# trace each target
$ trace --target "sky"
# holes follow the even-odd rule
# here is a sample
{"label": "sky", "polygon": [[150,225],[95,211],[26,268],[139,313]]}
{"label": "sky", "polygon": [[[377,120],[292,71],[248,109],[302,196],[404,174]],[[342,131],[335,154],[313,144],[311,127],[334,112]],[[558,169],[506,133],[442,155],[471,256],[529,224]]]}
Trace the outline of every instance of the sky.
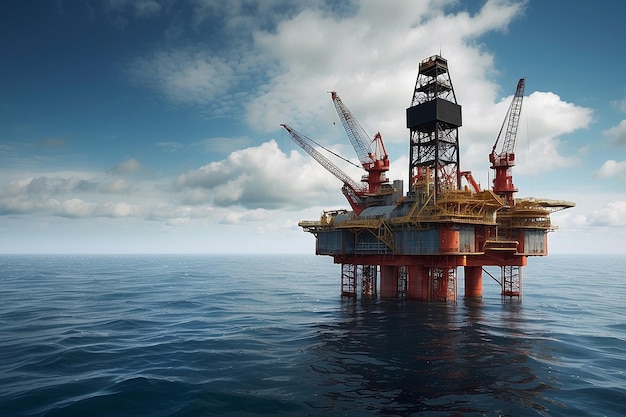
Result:
{"label": "sky", "polygon": [[[462,105],[463,125],[459,130],[462,169],[471,171],[484,189],[490,186],[489,155],[520,77],[527,78],[513,174],[518,196],[573,201],[577,206],[551,215],[558,230],[548,235],[551,254],[626,253],[626,55],[624,50],[626,3],[621,1],[529,0],[389,0],[320,1],[276,0],[132,0],[38,1],[4,0],[0,8],[0,253],[314,253],[314,237],[297,226],[299,219],[317,220],[324,209],[347,208],[340,182],[299,149],[280,126],[282,122],[351,160],[358,161],[333,107],[328,91],[335,90],[371,136],[380,131],[391,159],[390,179],[407,179],[409,132],[406,128],[405,110],[410,104],[420,61],[438,53],[447,60],[458,103]],[[332,160],[358,181],[362,172],[340,160]]]}

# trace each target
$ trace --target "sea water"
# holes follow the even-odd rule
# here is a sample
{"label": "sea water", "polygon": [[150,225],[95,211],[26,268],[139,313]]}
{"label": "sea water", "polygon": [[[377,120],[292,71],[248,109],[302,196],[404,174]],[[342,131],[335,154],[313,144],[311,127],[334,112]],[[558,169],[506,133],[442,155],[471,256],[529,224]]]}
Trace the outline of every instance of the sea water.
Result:
{"label": "sea water", "polygon": [[484,273],[484,296],[478,300],[464,300],[461,278],[458,302],[428,303],[397,299],[341,299],[340,294],[340,269],[330,258],[307,255],[202,255],[48,256],[0,255],[0,416],[247,416],[270,415],[295,416],[623,416],[626,399],[626,265],[620,256],[555,256],[531,259],[523,271],[523,298],[501,298],[498,285]]}

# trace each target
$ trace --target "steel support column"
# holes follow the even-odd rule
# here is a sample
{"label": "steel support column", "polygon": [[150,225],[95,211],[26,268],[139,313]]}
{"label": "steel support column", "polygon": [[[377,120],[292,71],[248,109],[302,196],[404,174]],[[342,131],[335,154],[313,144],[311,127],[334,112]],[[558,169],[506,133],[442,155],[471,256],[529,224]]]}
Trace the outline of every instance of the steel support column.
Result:
{"label": "steel support column", "polygon": [[341,295],[348,297],[356,297],[356,284],[357,280],[356,269],[356,265],[344,263],[341,267],[342,268],[341,279]]}
{"label": "steel support column", "polygon": [[522,284],[522,267],[518,266],[511,266],[507,265],[505,266],[501,266],[501,274],[502,296],[519,297],[521,296]]}
{"label": "steel support column", "polygon": [[362,296],[370,297],[374,296],[375,298],[377,291],[377,287],[378,265],[361,265],[357,267],[358,271],[360,268],[361,287],[362,291],[361,292]]}
{"label": "steel support column", "polygon": [[381,265],[380,268],[380,298],[391,298],[398,297],[398,267],[390,265],[391,266]]}
{"label": "steel support column", "polygon": [[465,266],[464,269],[464,293],[465,297],[470,298],[482,297],[482,266]]}
{"label": "steel support column", "polygon": [[430,270],[422,265],[408,265],[408,272],[407,298],[416,300],[425,301],[429,301],[429,276],[428,271]]}

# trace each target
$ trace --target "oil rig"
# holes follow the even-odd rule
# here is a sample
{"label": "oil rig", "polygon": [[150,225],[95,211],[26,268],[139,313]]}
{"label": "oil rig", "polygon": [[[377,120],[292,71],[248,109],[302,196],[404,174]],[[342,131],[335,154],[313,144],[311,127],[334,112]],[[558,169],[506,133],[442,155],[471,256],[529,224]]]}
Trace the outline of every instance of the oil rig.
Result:
{"label": "oil rig", "polygon": [[[489,157],[494,174],[492,188],[482,190],[469,171],[461,171],[458,130],[462,125],[461,107],[457,102],[446,60],[437,54],[420,62],[418,74],[410,106],[406,111],[406,124],[409,131],[409,185],[405,195],[403,180],[388,183],[389,160],[380,132],[371,139],[336,92],[331,92],[331,98],[364,172],[359,184],[316,149],[319,144],[285,124],[280,125],[288,131],[292,140],[343,183],[342,191],[352,209],[325,210],[319,220],[302,220],[298,225],[316,237],[316,254],[332,256],[336,264],[341,264],[341,295],[348,297],[366,296],[395,297],[427,301],[457,300],[458,268],[463,267],[465,297],[481,297],[483,290],[483,271],[499,283],[502,296],[520,297],[522,292],[522,267],[527,264],[527,256],[547,256],[547,233],[556,229],[550,222],[550,213],[575,206],[572,202],[533,198],[516,198],[511,169],[515,164],[515,144],[524,95],[525,78],[519,80],[515,94]],[[488,273],[486,266],[500,267],[500,275]]]}

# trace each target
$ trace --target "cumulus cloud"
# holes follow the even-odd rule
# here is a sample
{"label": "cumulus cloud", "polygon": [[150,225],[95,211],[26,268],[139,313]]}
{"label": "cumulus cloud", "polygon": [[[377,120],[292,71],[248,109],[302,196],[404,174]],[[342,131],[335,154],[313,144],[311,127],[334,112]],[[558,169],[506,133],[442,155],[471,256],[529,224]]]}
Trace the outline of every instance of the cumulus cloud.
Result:
{"label": "cumulus cloud", "polygon": [[590,225],[595,226],[603,226],[626,227],[626,201],[616,201],[608,204],[600,209],[590,212],[587,218]]}
{"label": "cumulus cloud", "polygon": [[[0,214],[44,214],[68,217],[116,217],[135,216],[139,214],[139,210],[135,207],[122,201],[114,202],[106,201],[103,196],[107,194],[122,194],[128,192],[132,185],[125,180],[113,178],[107,176],[82,178],[74,176],[68,177],[43,175],[35,178],[27,178],[9,182],[0,186]],[[84,200],[80,196],[91,195],[95,200],[91,202]]]}
{"label": "cumulus cloud", "polygon": [[271,217],[271,212],[267,210],[261,209],[255,209],[244,212],[230,212],[225,215],[220,221],[220,223],[225,224],[237,224],[243,222],[255,222],[267,220]]}
{"label": "cumulus cloud", "polygon": [[[578,165],[580,161],[578,150],[568,146],[566,136],[578,130],[588,128],[593,120],[593,113],[592,109],[565,102],[556,94],[549,92],[534,92],[524,98],[521,119],[516,140],[516,174],[537,175],[544,172]],[[512,99],[511,95],[492,105],[484,103],[480,107],[484,113],[480,117],[464,118],[468,122],[463,128],[463,141],[466,145],[466,150],[463,154],[463,162],[465,167],[485,167],[489,151],[490,152],[499,132]],[[500,151],[502,144],[502,137],[495,151]]]}
{"label": "cumulus cloud", "polygon": [[282,152],[275,141],[271,140],[260,145],[233,152],[225,159],[210,163],[202,167],[179,176],[172,186],[173,191],[188,191],[185,202],[189,204],[200,204],[209,203],[224,207],[241,206],[250,209],[270,209],[303,207],[310,206],[312,201],[329,201],[329,196],[326,191],[331,189],[335,195],[341,187],[341,183],[321,168],[314,165],[299,153],[294,151],[287,155]]}
{"label": "cumulus cloud", "polygon": [[51,200],[47,202],[48,207],[50,210],[50,214],[65,217],[76,218],[99,217],[121,218],[122,217],[135,217],[140,215],[141,209],[131,204],[124,202],[111,202],[101,203],[87,202],[77,198],[73,198],[63,201]]}
{"label": "cumulus cloud", "polygon": [[[498,87],[489,77],[494,74],[493,57],[475,41],[488,32],[504,30],[524,9],[524,2],[488,1],[475,13],[469,13],[455,2],[394,2],[390,4],[364,0],[338,12],[325,4],[314,3],[304,7],[296,2],[290,7],[277,7],[277,3],[249,6],[275,11],[271,20],[250,21],[245,33],[252,35],[250,40],[232,41],[233,48],[218,48],[202,45],[180,47],[166,46],[136,60],[130,67],[136,78],[158,90],[173,103],[200,106],[212,116],[237,115],[258,132],[275,132],[284,121],[326,144],[332,141],[326,121],[337,120],[327,91],[336,89],[369,132],[381,131],[387,145],[406,142],[404,111],[410,100],[410,91],[415,81],[417,66],[420,60],[439,51],[431,49],[435,38],[445,55],[455,56],[450,69],[464,114],[462,149],[465,168],[483,167],[511,99],[497,100]],[[530,156],[518,159],[517,173],[534,173],[576,165],[579,161],[576,150],[568,149],[565,135],[590,125],[592,110],[565,102],[554,93],[534,92],[525,99],[528,131],[525,138],[533,138],[525,147]],[[218,3],[200,1],[195,4],[196,25],[209,24],[222,15],[226,26],[241,29],[252,15],[251,10],[239,2]],[[240,200],[239,183],[233,183],[234,188],[220,190],[212,198],[223,202]],[[207,199],[196,192],[186,197],[189,204]],[[232,141],[217,140],[208,141],[214,149],[218,145],[233,145]],[[239,147],[247,146],[246,138],[240,138]]]}
{"label": "cumulus cloud", "polygon": [[147,217],[150,220],[160,220],[167,219],[184,218],[188,218],[191,214],[191,208],[187,207],[175,206],[161,202],[153,207],[151,209]]}
{"label": "cumulus cloud", "polygon": [[27,182],[21,181],[11,184],[14,186],[24,185],[22,189],[16,192],[19,194],[23,192],[28,195],[44,196],[64,194],[68,191],[68,187],[70,180],[66,178],[41,176],[41,177],[34,178]]}
{"label": "cumulus cloud", "polygon": [[527,159],[519,158],[518,170],[522,173],[531,174],[538,174],[543,172],[577,165],[580,161],[576,154],[569,154],[574,150],[568,149],[564,136],[580,129],[586,128],[591,124],[593,113],[591,109],[562,101],[557,94],[546,92],[534,92],[527,99],[525,104],[527,111],[527,126],[521,126],[518,141],[521,149],[526,144]]}
{"label": "cumulus cloud", "polygon": [[[347,97],[352,96],[355,104],[353,110],[365,124],[378,120],[376,129],[382,130],[390,137],[404,137],[403,113],[410,100],[410,86],[414,85],[417,66],[420,60],[438,52],[439,46],[443,46],[444,54],[455,55],[454,79],[472,79],[471,83],[458,82],[465,97],[472,97],[470,88],[482,89],[480,96],[494,90],[485,79],[492,64],[492,58],[471,43],[489,31],[504,29],[521,9],[521,4],[498,1],[488,2],[478,13],[471,15],[465,11],[447,12],[453,2],[404,2],[384,3],[363,0],[354,14],[338,18],[321,10],[309,9],[281,22],[275,31],[255,32],[255,45],[280,65],[279,69],[266,86],[247,106],[249,124],[270,132],[278,122],[286,117],[298,126],[306,126],[307,131],[322,119],[325,97],[320,93],[334,88]],[[432,44],[436,40],[438,47],[433,49]]]}
{"label": "cumulus cloud", "polygon": [[101,189],[103,193],[118,194],[127,193],[132,187],[128,181],[124,179],[114,179],[101,185]]}
{"label": "cumulus cloud", "polygon": [[56,200],[51,200],[50,203],[53,213],[65,217],[86,217],[93,213],[96,206],[96,204],[92,203],[88,203],[84,201],[77,198],[72,198],[67,200],[60,202]]}
{"label": "cumulus cloud", "polygon": [[626,146],[626,119],[621,121],[618,125],[611,128],[603,132],[605,136],[609,138],[610,142],[614,145],[619,146]]}
{"label": "cumulus cloud", "polygon": [[623,161],[607,160],[600,168],[595,174],[597,178],[604,178],[619,177],[626,178],[626,160]]}
{"label": "cumulus cloud", "polygon": [[[90,174],[78,172],[66,175],[52,173],[8,182],[0,185],[0,215],[21,215],[56,216],[70,218],[106,217],[111,218],[134,217],[149,220],[166,222],[168,226],[181,226],[189,223],[190,219],[207,219],[213,223],[234,224],[245,222],[261,222],[267,220],[270,212],[277,209],[299,209],[342,201],[340,182],[306,156],[294,150],[287,154],[282,151],[273,139],[260,145],[232,152],[225,158],[180,175],[166,187],[141,179],[131,180],[108,173]],[[140,166],[133,158],[118,165],[113,172],[124,173],[135,171]],[[172,198],[172,193],[178,194],[180,198]]]}
{"label": "cumulus cloud", "polygon": [[319,133],[315,128],[328,115],[329,101],[325,91],[337,90],[353,103],[352,109],[366,126],[373,125],[372,131],[381,129],[393,142],[405,138],[403,112],[410,99],[410,88],[414,83],[418,61],[442,50],[455,58],[454,76],[461,95],[466,98],[490,96],[495,98],[496,86],[486,78],[493,70],[493,57],[482,50],[476,40],[485,33],[505,30],[511,21],[523,11],[524,2],[488,1],[473,15],[455,1],[401,1],[389,3],[365,0],[341,6],[325,2],[280,1],[261,2],[226,2],[198,1],[193,3],[195,31],[201,31],[204,25],[218,26],[229,34],[217,41],[194,44],[167,43],[136,59],[127,66],[135,80],[153,88],[174,104],[199,106],[211,116],[237,115],[245,119],[251,128],[264,133],[276,131],[279,123],[288,122],[311,134]]}
{"label": "cumulus cloud", "polygon": [[101,217],[109,217],[113,218],[124,217],[135,217],[141,215],[141,209],[131,204],[123,202],[88,202],[75,197],[61,200],[55,198],[37,199],[31,199],[15,197],[12,198],[0,197],[0,214],[4,215],[13,214],[36,214],[74,218]]}

